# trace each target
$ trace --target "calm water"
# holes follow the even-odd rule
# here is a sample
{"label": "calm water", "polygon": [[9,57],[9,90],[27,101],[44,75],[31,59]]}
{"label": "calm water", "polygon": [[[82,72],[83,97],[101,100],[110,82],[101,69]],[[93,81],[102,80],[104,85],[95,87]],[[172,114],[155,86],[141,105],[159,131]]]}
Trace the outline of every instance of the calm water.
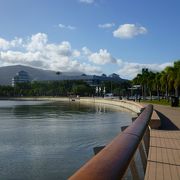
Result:
{"label": "calm water", "polygon": [[120,131],[120,126],[131,124],[131,118],[134,114],[123,110],[111,109],[106,106],[83,105],[73,102],[63,102],[21,101],[0,101],[0,179],[27,180],[37,179],[40,180],[46,180],[66,179],[76,170],[89,159],[93,156],[93,147],[106,144],[116,136]]}

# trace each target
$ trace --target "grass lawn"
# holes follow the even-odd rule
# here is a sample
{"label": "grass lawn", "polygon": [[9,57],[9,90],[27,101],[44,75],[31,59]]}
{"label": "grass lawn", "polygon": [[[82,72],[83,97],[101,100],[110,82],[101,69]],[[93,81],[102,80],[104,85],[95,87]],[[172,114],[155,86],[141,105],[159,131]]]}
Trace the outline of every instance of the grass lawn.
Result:
{"label": "grass lawn", "polygon": [[[168,102],[166,99],[161,99],[160,101],[158,100],[151,100],[153,101],[149,100],[142,100],[141,102],[153,104],[157,104],[170,106],[171,105],[171,101]],[[180,105],[179,106],[180,108]]]}

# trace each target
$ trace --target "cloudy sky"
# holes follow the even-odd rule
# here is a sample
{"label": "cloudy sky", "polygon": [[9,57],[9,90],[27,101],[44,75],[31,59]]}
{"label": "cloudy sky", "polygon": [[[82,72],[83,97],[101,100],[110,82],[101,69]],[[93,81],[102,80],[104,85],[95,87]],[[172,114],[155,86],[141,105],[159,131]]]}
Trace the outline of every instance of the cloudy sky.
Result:
{"label": "cloudy sky", "polygon": [[155,71],[160,71],[165,67],[172,64],[174,60],[180,59],[180,0],[84,0],[0,0],[0,66],[14,65],[18,64],[59,71],[77,71],[89,74],[100,74],[105,73],[108,75],[112,73],[117,73],[123,78],[132,79],[144,66]]}

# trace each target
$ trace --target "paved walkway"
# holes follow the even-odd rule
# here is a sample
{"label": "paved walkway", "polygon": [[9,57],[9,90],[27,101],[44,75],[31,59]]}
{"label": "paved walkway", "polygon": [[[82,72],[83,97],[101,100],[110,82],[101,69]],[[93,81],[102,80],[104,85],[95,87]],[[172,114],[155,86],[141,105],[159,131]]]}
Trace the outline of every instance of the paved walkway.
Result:
{"label": "paved walkway", "polygon": [[[180,107],[174,107],[162,105],[153,104],[154,108],[156,111],[161,120],[161,130],[179,130],[180,128]],[[142,105],[146,105],[146,103],[141,103]]]}
{"label": "paved walkway", "polygon": [[145,180],[161,180],[159,179],[166,180],[164,179],[171,180],[175,180],[180,179],[180,130],[179,132],[180,126],[180,108],[176,108],[167,106],[159,105],[154,105],[154,108],[159,116],[161,120],[161,130],[151,130],[150,135],[150,145],[148,159],[147,167],[145,176]]}
{"label": "paved walkway", "polygon": [[162,121],[161,120],[162,125],[161,129],[164,130],[176,130],[180,129],[180,108],[178,107],[174,107],[159,105],[155,105],[154,103],[154,108],[157,112],[159,116]]}

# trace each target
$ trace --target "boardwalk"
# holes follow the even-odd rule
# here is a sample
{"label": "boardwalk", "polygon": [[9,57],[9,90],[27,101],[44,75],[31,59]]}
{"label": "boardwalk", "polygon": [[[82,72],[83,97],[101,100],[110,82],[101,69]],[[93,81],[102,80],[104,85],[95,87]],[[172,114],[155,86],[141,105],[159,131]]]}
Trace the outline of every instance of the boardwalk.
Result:
{"label": "boardwalk", "polygon": [[176,180],[180,179],[180,135],[179,131],[166,131],[152,130],[151,132],[150,145],[150,149],[148,158],[148,162],[145,179],[148,180],[163,180],[167,179],[168,180],[172,180],[170,179]]}
{"label": "boardwalk", "polygon": [[149,152],[148,161],[145,178],[147,180],[161,180],[159,179],[166,180],[164,179],[171,180],[175,180],[180,179],[180,131],[178,130],[180,127],[180,108],[175,108],[158,105],[154,105],[154,108],[157,112],[161,120],[162,126],[161,125],[161,130],[151,130],[150,137],[150,147]]}
{"label": "boardwalk", "polygon": [[180,108],[178,107],[172,107],[160,105],[153,105],[155,110],[156,110],[158,114],[162,121],[162,128],[160,129],[167,130],[176,130],[180,129]]}

